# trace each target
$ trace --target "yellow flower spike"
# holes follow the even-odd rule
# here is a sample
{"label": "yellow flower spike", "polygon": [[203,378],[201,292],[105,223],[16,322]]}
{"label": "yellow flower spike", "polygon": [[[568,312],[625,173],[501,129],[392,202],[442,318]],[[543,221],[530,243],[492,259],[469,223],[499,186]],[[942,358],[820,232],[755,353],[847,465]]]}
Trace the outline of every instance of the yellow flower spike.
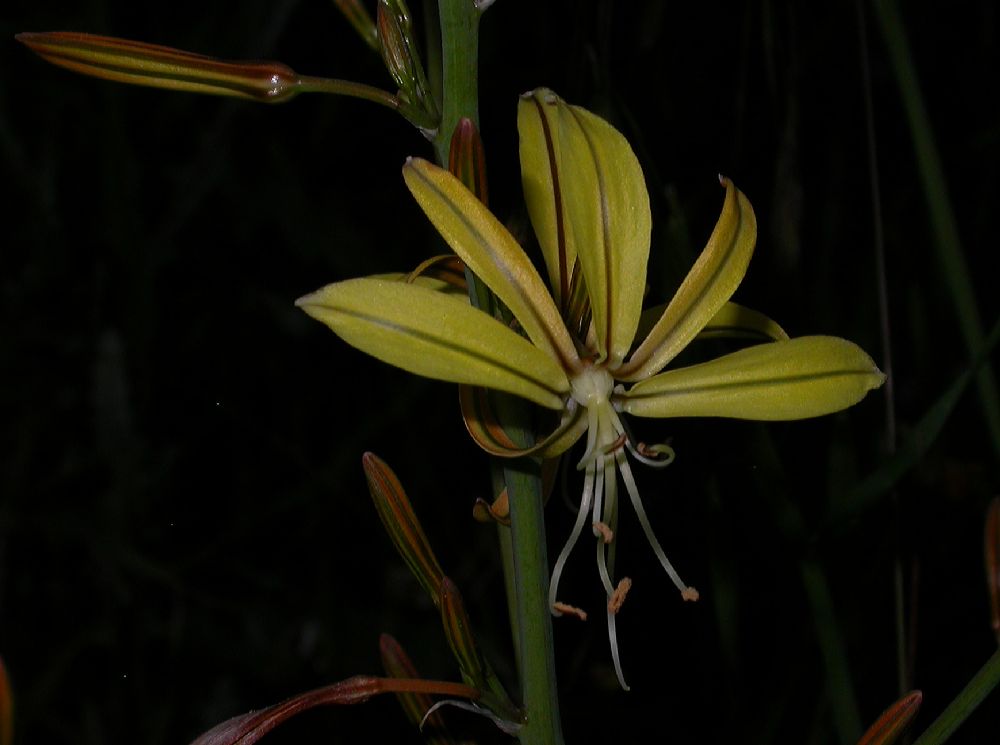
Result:
{"label": "yellow flower spike", "polygon": [[637,384],[628,391],[616,395],[616,404],[626,413],[646,417],[722,417],[758,420],[792,420],[820,416],[844,409],[860,401],[867,392],[882,385],[885,377],[866,353],[851,342],[834,337],[814,336],[756,345],[707,362],[662,373]]}
{"label": "yellow flower spike", "polygon": [[[831,336],[790,339],[775,321],[729,301],[745,273],[756,239],[756,221],[749,200],[727,179],[722,212],[708,243],[676,294],[655,319],[640,318],[650,234],[649,202],[641,169],[626,139],[606,122],[542,89],[523,96],[519,105],[520,155],[525,196],[554,290],[550,296],[533,265],[508,231],[456,177],[424,161],[411,159],[402,170],[407,185],[429,218],[457,255],[510,309],[527,338],[466,303],[429,288],[397,281],[357,280],[331,285],[299,303],[355,347],[418,374],[468,384],[460,388],[461,411],[470,434],[485,451],[504,457],[559,455],[587,434],[578,468],[583,472],[583,489],[576,521],[553,566],[548,602],[554,614],[582,613],[559,597],[560,578],[575,544],[586,531],[595,537],[598,574],[607,595],[606,619],[613,662],[621,685],[627,689],[618,650],[615,614],[621,592],[612,572],[621,484],[653,552],[684,600],[697,600],[698,592],[684,582],[667,557],[644,510],[630,460],[663,468],[674,459],[669,446],[634,443],[621,418],[626,414],[653,417],[706,416],[774,420],[820,416],[851,406],[884,381],[884,376],[859,346]],[[470,385],[505,390],[561,413],[550,434],[540,434],[534,448],[518,448],[496,420],[486,391]],[[661,372],[694,338],[726,335],[769,341],[699,365]]]}
{"label": "yellow flower spike", "polygon": [[364,278],[335,283],[296,301],[296,305],[329,327],[349,344],[383,361],[419,375],[452,382],[484,386],[509,392],[551,409],[561,409],[570,385],[564,372],[546,353],[486,314],[451,296],[417,285],[398,281]]}

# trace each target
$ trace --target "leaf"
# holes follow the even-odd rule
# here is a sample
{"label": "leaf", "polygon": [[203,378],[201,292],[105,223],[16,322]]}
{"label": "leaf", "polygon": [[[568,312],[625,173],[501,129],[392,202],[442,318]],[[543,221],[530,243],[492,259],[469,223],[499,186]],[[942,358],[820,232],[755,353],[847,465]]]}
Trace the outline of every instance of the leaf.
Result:
{"label": "leaf", "polygon": [[555,305],[539,275],[524,252],[507,230],[471,192],[449,172],[420,159],[410,158],[403,169],[404,179],[416,199],[435,227],[449,245],[510,310],[533,342],[566,370],[571,370],[580,365],[577,352]]}
{"label": "leaf", "polygon": [[982,369],[1000,338],[1000,319],[994,325],[969,367],[943,392],[912,429],[904,443],[876,470],[843,495],[831,501],[831,513],[827,521],[841,523],[875,503],[880,496],[886,494],[923,456],[935,441],[973,378]]}
{"label": "leaf", "polygon": [[665,372],[637,384],[619,398],[624,411],[638,416],[659,417],[713,416],[770,421],[800,419],[828,414],[848,407],[860,401],[868,391],[880,386],[885,378],[865,352],[851,342],[836,337],[812,336],[757,345],[701,364]]}
{"label": "leaf", "polygon": [[332,284],[298,300],[296,304],[313,317],[324,323],[349,344],[383,361],[419,375],[452,382],[480,385],[506,391],[552,409],[562,409],[569,382],[564,372],[550,356],[488,315],[455,298],[417,285],[382,279],[362,278]]}
{"label": "leaf", "polygon": [[628,361],[614,376],[618,379],[628,381],[641,380],[662,369],[695,337],[724,306],[743,279],[753,251],[756,239],[756,219],[750,202],[728,179],[719,178],[727,192],[722,212],[706,245],[659,320]]}
{"label": "leaf", "polygon": [[968,683],[924,733],[915,741],[914,745],[941,745],[958,729],[965,720],[1000,683],[1000,649],[998,649]]}
{"label": "leaf", "polygon": [[259,61],[227,61],[163,46],[116,38],[75,32],[18,33],[15,38],[48,62],[83,74],[114,81],[159,88],[219,95],[273,103],[288,101],[299,92],[300,78],[292,69],[280,63]]}

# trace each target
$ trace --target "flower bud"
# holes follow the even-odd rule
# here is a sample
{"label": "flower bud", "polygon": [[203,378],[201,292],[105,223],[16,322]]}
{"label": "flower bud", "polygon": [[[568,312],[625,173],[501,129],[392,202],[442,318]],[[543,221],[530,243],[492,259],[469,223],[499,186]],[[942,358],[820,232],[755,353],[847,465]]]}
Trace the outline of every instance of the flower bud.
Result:
{"label": "flower bud", "polygon": [[293,70],[281,63],[265,61],[227,61],[163,46],[116,38],[75,32],[20,33],[15,38],[48,62],[83,74],[114,81],[159,88],[241,98],[271,103],[283,102],[297,95],[301,79]]}
{"label": "flower bud", "polygon": [[382,57],[390,74],[398,86],[400,98],[427,113],[435,121],[438,116],[437,108],[430,93],[427,81],[413,36],[412,24],[408,8],[403,0],[379,0],[377,8],[376,28]]}

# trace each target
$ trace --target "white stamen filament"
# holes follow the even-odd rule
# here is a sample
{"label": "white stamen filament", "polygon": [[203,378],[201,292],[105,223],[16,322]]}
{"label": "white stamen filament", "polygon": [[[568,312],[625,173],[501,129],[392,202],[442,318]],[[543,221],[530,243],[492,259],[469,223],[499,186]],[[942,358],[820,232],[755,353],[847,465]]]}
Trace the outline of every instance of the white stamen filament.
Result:
{"label": "white stamen filament", "polygon": [[615,616],[628,589],[624,586],[618,597],[613,579],[617,540],[607,540],[617,532],[618,471],[621,476],[642,529],[658,560],[685,600],[697,600],[697,591],[685,584],[672,565],[655,535],[643,506],[625,450],[639,461],[654,467],[662,467],[673,461],[673,452],[668,445],[658,445],[648,449],[635,446],[610,398],[612,381],[606,372],[598,368],[590,368],[573,380],[573,399],[587,408],[588,426],[586,449],[576,468],[585,471],[583,495],[571,534],[556,560],[550,584],[549,601],[554,615],[561,615],[556,599],[559,581],[568,558],[580,535],[589,514],[596,541],[596,556],[599,575],[608,599],[607,625],[612,656],[617,677],[623,690],[630,690],[624,679],[618,646]]}
{"label": "white stamen filament", "polygon": [[590,511],[590,504],[594,496],[594,472],[588,468],[585,476],[583,496],[575,524],[555,563],[550,581],[549,596],[549,606],[555,616],[562,615],[556,608],[559,581],[567,560],[581,533]]}
{"label": "white stamen filament", "polygon": [[645,511],[629,464],[623,453],[619,452],[616,457],[621,474],[634,509],[649,543],[661,564],[677,588],[686,599],[690,596],[692,588],[685,584],[670,562],[656,537]]}

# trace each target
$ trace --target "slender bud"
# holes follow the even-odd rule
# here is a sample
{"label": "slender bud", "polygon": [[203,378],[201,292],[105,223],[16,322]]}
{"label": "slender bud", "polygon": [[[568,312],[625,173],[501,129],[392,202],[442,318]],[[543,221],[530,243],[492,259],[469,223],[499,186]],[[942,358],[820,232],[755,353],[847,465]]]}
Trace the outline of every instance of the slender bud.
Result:
{"label": "slender bud", "polygon": [[295,96],[300,84],[300,77],[284,64],[266,61],[227,61],[163,46],[110,37],[73,32],[18,33],[15,38],[48,62],[83,74],[109,80],[144,86],[241,98],[270,103],[284,102]]}
{"label": "slender bud", "polygon": [[[436,710],[427,715],[434,702],[428,694],[421,692],[405,692],[395,694],[408,720],[421,730],[424,737],[431,745],[443,745],[453,742],[440,712]],[[380,637],[380,653],[384,670],[392,678],[416,679],[420,677],[417,669],[396,639],[390,635],[383,633]]]}
{"label": "slender bud", "polygon": [[481,690],[487,687],[486,678],[475,640],[472,634],[470,622],[460,593],[456,585],[448,577],[444,577],[441,584],[440,607],[445,634],[462,673],[464,680],[470,685]]}
{"label": "slender bud", "polygon": [[387,68],[397,85],[402,99],[425,112],[436,121],[438,117],[437,107],[429,90],[428,84],[413,35],[412,23],[408,8],[404,0],[379,0],[377,8],[376,26],[381,53]]}
{"label": "slender bud", "polygon": [[884,711],[878,719],[865,733],[856,745],[891,745],[899,741],[900,737],[916,715],[922,700],[922,693],[918,691],[911,691]]}
{"label": "slender bud", "polygon": [[484,203],[488,205],[488,194],[484,145],[477,127],[470,119],[462,117],[456,126],[451,138],[449,156],[449,170],[471,191]]}
{"label": "slender bud", "polygon": [[439,603],[443,573],[437,559],[430,546],[422,527],[398,478],[386,463],[372,453],[365,453],[361,459],[371,495],[377,511],[394,545],[417,579],[428,593],[435,604]]}

